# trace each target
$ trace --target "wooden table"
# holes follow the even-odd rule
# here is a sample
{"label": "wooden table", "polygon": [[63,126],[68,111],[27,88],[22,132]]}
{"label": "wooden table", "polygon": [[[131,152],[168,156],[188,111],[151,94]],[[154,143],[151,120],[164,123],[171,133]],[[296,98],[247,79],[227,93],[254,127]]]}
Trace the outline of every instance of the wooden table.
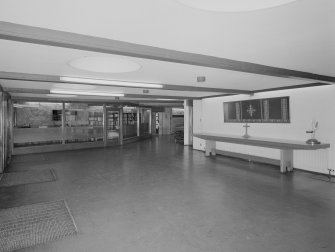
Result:
{"label": "wooden table", "polygon": [[216,155],[216,142],[224,142],[238,144],[256,146],[269,148],[280,149],[280,170],[282,173],[289,172],[293,171],[293,150],[313,150],[330,148],[330,144],[325,143],[312,145],[306,143],[302,141],[297,141],[282,139],[253,137],[245,138],[241,136],[231,135],[223,135],[208,133],[196,133],[192,136],[202,139],[206,141],[205,156]]}

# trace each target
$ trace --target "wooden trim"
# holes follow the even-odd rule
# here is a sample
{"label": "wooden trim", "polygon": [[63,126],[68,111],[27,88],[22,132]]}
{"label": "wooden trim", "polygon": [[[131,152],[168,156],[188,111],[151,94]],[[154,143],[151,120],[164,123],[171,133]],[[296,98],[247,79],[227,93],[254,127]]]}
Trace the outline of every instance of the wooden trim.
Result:
{"label": "wooden trim", "polygon": [[[0,79],[7,80],[14,80],[34,82],[60,83],[65,83],[70,85],[73,84],[91,85],[100,86],[109,86],[107,87],[118,86],[123,87],[125,86],[119,85],[96,84],[80,83],[73,83],[65,82],[60,80],[60,76],[50,75],[34,74],[26,73],[10,72],[0,71]],[[156,90],[169,90],[182,91],[205,92],[230,93],[233,94],[251,94],[254,92],[247,90],[229,89],[217,88],[205,87],[178,85],[166,84],[162,84],[164,88]],[[147,89],[149,88],[129,87],[125,88]],[[137,82],[140,83],[142,82]]]}
{"label": "wooden trim", "polygon": [[0,39],[51,46],[111,54],[155,60],[176,63],[222,69],[257,74],[288,78],[298,78],[309,79],[328,82],[335,82],[335,77],[287,69],[240,61],[199,54],[166,49],[150,46],[142,45],[109,39],[49,29],[24,25],[1,21],[0,24]]}

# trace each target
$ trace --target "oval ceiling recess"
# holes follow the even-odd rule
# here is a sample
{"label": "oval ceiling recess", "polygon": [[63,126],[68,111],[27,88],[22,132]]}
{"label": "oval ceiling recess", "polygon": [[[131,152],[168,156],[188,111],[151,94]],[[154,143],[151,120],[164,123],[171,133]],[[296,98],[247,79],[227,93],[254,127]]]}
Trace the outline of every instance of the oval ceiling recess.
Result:
{"label": "oval ceiling recess", "polygon": [[176,0],[179,2],[187,6],[198,9],[207,11],[224,12],[242,12],[251,11],[269,8],[278,6],[293,2],[297,0]]}

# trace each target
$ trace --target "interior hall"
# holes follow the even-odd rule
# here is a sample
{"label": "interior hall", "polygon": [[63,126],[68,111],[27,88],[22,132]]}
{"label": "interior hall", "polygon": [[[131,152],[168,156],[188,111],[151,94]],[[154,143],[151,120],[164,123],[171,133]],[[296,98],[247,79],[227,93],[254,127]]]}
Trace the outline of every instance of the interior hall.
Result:
{"label": "interior hall", "polygon": [[22,251],[27,252],[81,252],[85,251],[156,252],[284,252],[335,252],[335,118],[332,111],[335,105],[335,0],[329,0],[112,0],[32,1],[2,0],[0,11],[0,252]]}

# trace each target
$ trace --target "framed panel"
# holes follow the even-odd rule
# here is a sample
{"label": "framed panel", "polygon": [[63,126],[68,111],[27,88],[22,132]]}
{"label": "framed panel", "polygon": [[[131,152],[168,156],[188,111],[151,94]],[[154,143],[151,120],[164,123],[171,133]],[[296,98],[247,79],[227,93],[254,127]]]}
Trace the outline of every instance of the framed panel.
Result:
{"label": "framed panel", "polygon": [[224,103],[224,121],[227,122],[241,122],[241,102],[239,101],[235,102],[230,102]]}
{"label": "framed panel", "polygon": [[259,123],[290,123],[289,97],[277,97],[275,98],[259,99],[228,102],[224,102],[224,122]]}
{"label": "framed panel", "polygon": [[263,110],[263,122],[270,123],[288,123],[290,122],[289,103],[289,97],[278,97],[280,98],[276,98],[264,99],[262,100]]}
{"label": "framed panel", "polygon": [[262,120],[262,104],[261,100],[247,100],[241,102],[242,106],[241,105],[242,113],[241,111],[242,118],[242,122],[251,122],[249,123],[256,122],[261,122]]}

